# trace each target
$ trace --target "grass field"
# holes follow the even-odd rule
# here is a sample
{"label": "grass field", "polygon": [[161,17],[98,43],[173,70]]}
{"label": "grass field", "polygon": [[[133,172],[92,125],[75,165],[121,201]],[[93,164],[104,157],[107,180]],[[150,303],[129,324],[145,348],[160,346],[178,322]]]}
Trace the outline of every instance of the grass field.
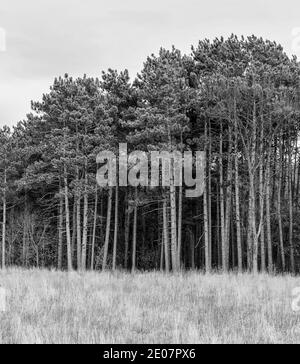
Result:
{"label": "grass field", "polygon": [[293,297],[292,292],[294,288],[300,286],[300,280],[289,276],[279,277],[240,275],[214,275],[206,276],[199,273],[189,273],[172,276],[158,273],[148,273],[132,275],[121,273],[111,274],[89,273],[79,274],[32,270],[28,271],[14,269],[0,272],[0,286],[6,290],[6,312],[0,312],[0,343],[135,343],[158,344],[233,343],[300,343],[300,313],[294,313],[291,306]]}

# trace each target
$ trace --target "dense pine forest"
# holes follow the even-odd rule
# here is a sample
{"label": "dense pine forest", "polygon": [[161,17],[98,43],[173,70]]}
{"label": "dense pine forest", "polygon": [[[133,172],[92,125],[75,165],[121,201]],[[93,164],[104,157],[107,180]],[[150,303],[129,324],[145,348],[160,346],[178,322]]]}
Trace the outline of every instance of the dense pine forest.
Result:
{"label": "dense pine forest", "polygon": [[[135,80],[131,80],[127,71],[108,70],[98,79],[85,76],[75,79],[66,74],[54,80],[49,92],[38,102],[32,102],[32,112],[12,129],[6,127],[0,128],[1,268],[13,266],[48,268],[63,270],[156,270],[175,271],[187,269],[264,272],[285,272],[298,273],[300,268],[300,151],[298,144],[300,125],[300,65],[296,58],[289,58],[279,44],[256,37],[240,38],[233,35],[228,39],[203,40],[193,48],[190,55],[184,55],[177,49],[160,49],[159,54],[148,57]],[[205,173],[203,194],[197,198],[188,198],[185,193],[186,186],[176,187],[172,182],[169,187],[113,187],[101,188],[96,181],[97,166],[96,157],[100,151],[109,150],[118,153],[119,143],[128,143],[128,151],[205,151]]]}

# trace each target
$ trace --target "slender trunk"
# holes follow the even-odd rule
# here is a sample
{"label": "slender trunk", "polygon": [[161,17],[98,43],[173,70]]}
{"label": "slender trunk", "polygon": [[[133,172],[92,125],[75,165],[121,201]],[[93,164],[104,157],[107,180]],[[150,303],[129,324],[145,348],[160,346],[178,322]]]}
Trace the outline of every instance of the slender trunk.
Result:
{"label": "slender trunk", "polygon": [[163,205],[163,232],[164,240],[163,238],[164,244],[165,260],[165,264],[166,272],[169,273],[170,269],[169,250],[169,243],[168,224],[167,203],[167,200],[164,200]]}
{"label": "slender trunk", "polygon": [[[293,208],[292,187],[292,176],[293,172],[292,157],[292,151],[291,144],[289,145],[288,170],[288,182],[289,212],[289,236],[290,256],[290,260],[291,272],[295,274],[295,263],[294,255],[293,234]],[[291,143],[291,141],[288,142]]]}
{"label": "slender trunk", "polygon": [[81,248],[82,250],[81,243],[81,198],[79,190],[77,193],[76,200],[76,216],[77,240],[77,269],[81,269]]}
{"label": "slender trunk", "polygon": [[74,262],[75,242],[76,244],[76,197],[74,197],[73,208],[72,225],[72,235],[71,242],[72,258],[72,262]]}
{"label": "slender trunk", "polygon": [[281,256],[282,270],[285,271],[285,255],[284,248],[283,235],[283,231],[281,213],[281,200],[282,180],[282,144],[280,139],[279,151],[278,176],[277,202],[277,216],[278,220],[279,236],[280,250]]}
{"label": "slender trunk", "polygon": [[250,210],[249,212],[251,229],[253,246],[252,256],[253,258],[253,271],[255,274],[258,273],[258,240],[256,224],[256,207],[255,184],[255,174],[256,154],[257,130],[256,101],[254,100],[253,104],[252,127],[252,134],[250,155],[249,168],[249,186],[250,206]]}
{"label": "slender trunk", "polygon": [[113,271],[117,270],[116,269],[117,250],[118,231],[118,217],[119,199],[119,193],[118,182],[116,186],[115,199],[115,213],[114,232],[114,236],[113,255]]}
{"label": "slender trunk", "polygon": [[58,269],[61,270],[62,268],[62,260],[63,250],[62,252],[63,244],[63,192],[61,187],[60,185],[59,192],[60,192],[59,201],[58,226]]}
{"label": "slender trunk", "polygon": [[159,235],[160,235],[159,239],[161,247],[160,252],[160,271],[163,272],[164,264],[164,241],[163,230],[161,231],[159,231]]}
{"label": "slender trunk", "polygon": [[13,245],[14,241],[14,235],[15,237],[14,230],[15,226],[14,219],[14,207],[12,207],[10,213],[10,236],[9,247],[8,262],[11,266],[13,263],[13,259],[14,249]]}
{"label": "slender trunk", "polygon": [[103,190],[100,192],[102,192],[100,196],[100,228],[99,226],[100,234],[100,246],[103,246],[104,244],[104,230],[103,232],[104,225],[103,221],[104,217],[104,199]]}
{"label": "slender trunk", "polygon": [[221,243],[220,245],[221,240],[220,227],[221,226],[220,221],[220,189],[218,185],[217,192],[216,210],[217,214],[217,233],[216,250],[216,254],[217,268],[221,267],[222,265],[222,257],[220,249],[221,247]]}
{"label": "slender trunk", "polygon": [[39,248],[37,245],[36,250],[36,268],[39,269]]}
{"label": "slender trunk", "polygon": [[223,126],[221,121],[220,141],[219,152],[219,156],[220,178],[220,211],[221,233],[221,239],[222,263],[222,267],[225,272],[226,269],[226,256],[225,235],[225,218],[224,214],[225,208],[224,191],[223,162]]}
{"label": "slender trunk", "polygon": [[235,190],[236,224],[237,243],[238,261],[238,270],[240,274],[243,270],[242,251],[242,249],[241,228],[240,207],[240,200],[239,183],[240,185],[239,178],[239,172],[238,149],[238,126],[237,113],[236,96],[235,94],[234,101],[234,111],[235,133],[235,156],[234,160],[235,164]]}
{"label": "slender trunk", "polygon": [[207,175],[209,164],[208,166],[207,159],[208,154],[207,151],[207,123],[205,120],[205,164],[204,168],[205,172],[204,189],[203,198],[203,204],[204,222],[204,226],[205,248],[205,270],[207,274],[211,271],[211,265],[209,243],[209,219],[208,198],[208,188],[207,183],[208,185]]}
{"label": "slender trunk", "polygon": [[141,218],[142,222],[141,220],[142,228],[142,235],[141,239],[142,243],[142,255],[146,254],[145,253],[146,245],[145,247],[146,243],[146,225],[145,216],[142,210],[141,212]]}
{"label": "slender trunk", "polygon": [[[259,200],[260,202],[260,237],[261,259],[261,272],[265,272],[266,268],[265,247],[265,236],[264,232],[265,228],[264,219],[264,181],[263,160],[260,160],[259,171],[259,192],[260,196]],[[261,128],[260,139],[260,158],[263,159],[263,152],[264,130],[264,120],[262,115],[261,119],[261,123],[260,128]],[[263,109],[260,114],[263,115]]]}
{"label": "slender trunk", "polygon": [[291,166],[292,172],[292,193],[293,205],[295,202],[295,193],[297,184],[298,174],[298,166],[299,168],[298,161],[298,139],[296,139],[294,143],[293,150],[294,148],[294,157],[293,161],[294,166],[292,168]]}
{"label": "slender trunk", "polygon": [[225,252],[223,268],[224,266],[225,268],[226,273],[229,269],[229,250],[230,228],[231,216],[232,194],[232,159],[231,155],[232,145],[232,132],[231,127],[230,125],[228,130],[229,136],[229,142],[228,157],[227,182],[228,186],[226,192],[226,205],[225,228],[225,241],[224,248]]}
{"label": "slender trunk", "polygon": [[85,271],[86,269],[86,259],[87,247],[88,219],[88,190],[87,192],[88,186],[88,181],[87,160],[87,156],[85,159],[85,177],[84,196],[84,200],[83,221],[83,227],[82,248],[82,252],[81,259],[82,257],[81,266],[82,270]]}
{"label": "slender trunk", "polygon": [[128,193],[126,193],[126,201],[127,207],[125,215],[125,251],[124,262],[125,270],[129,269],[128,268],[128,260],[129,242],[130,224],[130,207],[128,201]]}
{"label": "slender trunk", "polygon": [[105,271],[106,269],[107,262],[108,250],[110,234],[111,213],[112,211],[112,200],[113,192],[112,187],[109,187],[108,201],[107,210],[106,230],[106,231],[104,247],[104,253],[102,267],[102,271]]}
{"label": "slender trunk", "polygon": [[271,150],[269,149],[268,153],[266,171],[266,197],[265,195],[266,203],[266,224],[267,234],[268,256],[268,270],[270,273],[273,272],[273,259],[272,244],[271,225],[271,221],[270,194],[270,188],[271,184],[270,171],[271,166],[270,163],[271,154]]}
{"label": "slender trunk", "polygon": [[22,255],[22,263],[23,267],[26,266],[27,266],[27,244],[28,226],[28,217],[29,213],[28,208],[27,194],[25,191],[25,208],[24,215],[23,228]]}
{"label": "slender trunk", "polygon": [[240,274],[243,270],[242,248],[241,230],[240,213],[240,208],[239,187],[239,177],[238,166],[237,157],[235,163],[236,164],[235,189],[235,193],[236,213],[236,224],[237,242],[238,262],[238,270]]}
{"label": "slender trunk", "polygon": [[135,193],[134,212],[134,217],[133,228],[133,232],[132,251],[132,273],[134,273],[136,269],[136,250],[137,232],[137,216],[138,210],[137,205],[138,201],[137,196],[138,198],[137,191],[137,186],[135,189]]}
{"label": "slender trunk", "polygon": [[[82,259],[81,254],[82,250],[81,235],[81,186],[79,186],[79,174],[80,174],[79,170],[79,166],[80,165],[76,164],[76,225],[77,231],[76,236],[77,234],[77,269],[80,270],[81,268],[81,261]],[[76,148],[77,158],[79,155],[79,148],[78,127],[78,123],[76,120],[76,133],[77,135]]]}
{"label": "slender trunk", "polygon": [[67,261],[68,271],[72,271],[72,266],[71,247],[71,243],[70,224],[70,218],[69,203],[69,199],[68,192],[69,194],[68,188],[67,173],[67,169],[65,163],[64,165],[64,179],[65,199],[65,204],[66,226],[67,246]]}
{"label": "slender trunk", "polygon": [[[177,248],[178,252],[178,266],[180,269],[181,265],[182,243],[182,219],[183,199],[183,191],[182,182],[181,185],[179,187],[178,206],[178,229],[177,234],[178,244]],[[183,151],[183,135],[181,131],[181,154]]]}
{"label": "slender trunk", "polygon": [[7,172],[5,167],[4,172],[4,182],[3,201],[3,215],[2,234],[2,269],[5,269],[6,263],[6,220],[7,205],[6,196],[6,192],[7,176]]}
{"label": "slender trunk", "polygon": [[178,207],[178,267],[181,267],[181,260],[182,242],[182,212],[183,194],[183,189],[181,185],[179,188]]}
{"label": "slender trunk", "polygon": [[255,217],[256,212],[255,193],[254,176],[252,172],[250,172],[250,178],[249,180],[250,184],[249,189],[250,187],[250,204],[249,219],[251,235],[251,245],[252,247],[251,252],[251,256],[253,272],[256,274],[258,271],[258,241],[256,231],[256,215]]}
{"label": "slender trunk", "polygon": [[93,229],[92,238],[91,257],[91,270],[94,270],[95,256],[95,248],[96,236],[97,218],[98,199],[98,187],[96,184],[95,191],[95,199],[94,214]]}
{"label": "slender trunk", "polygon": [[248,211],[248,215],[244,216],[247,221],[247,268],[248,272],[251,272],[253,264],[253,245],[252,228],[251,215],[252,203],[250,194],[250,190],[249,193]]}
{"label": "slender trunk", "polygon": [[207,186],[208,190],[208,245],[209,265],[209,270],[211,270],[212,264],[212,180],[211,173],[212,153],[212,149],[211,128],[211,123],[209,119],[209,132],[208,141],[209,145],[208,150],[208,184]]}
{"label": "slender trunk", "polygon": [[190,238],[190,246],[191,262],[191,269],[194,270],[195,270],[195,237],[193,232],[190,228],[189,230]]}
{"label": "slender trunk", "polygon": [[204,187],[203,200],[204,221],[204,227],[205,247],[205,270],[208,274],[210,271],[210,265],[209,246],[209,230],[208,211],[208,207],[207,200],[208,196],[207,191],[207,181],[205,177]]}
{"label": "slender trunk", "polygon": [[172,262],[172,268],[175,273],[178,269],[178,266],[177,261],[178,263],[177,243],[176,212],[176,190],[174,184],[174,170],[173,159],[171,162],[171,170],[170,191],[170,201],[171,223],[171,240]]}

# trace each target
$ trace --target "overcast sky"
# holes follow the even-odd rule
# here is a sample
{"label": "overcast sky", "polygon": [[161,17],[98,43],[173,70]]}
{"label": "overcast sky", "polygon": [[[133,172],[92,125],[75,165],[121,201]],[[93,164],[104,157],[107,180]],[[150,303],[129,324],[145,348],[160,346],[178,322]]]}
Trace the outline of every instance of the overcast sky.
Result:
{"label": "overcast sky", "polygon": [[189,53],[191,44],[196,45],[199,39],[230,35],[231,33],[247,35],[255,34],[281,43],[289,55],[297,53],[300,57],[300,0],[273,1],[269,0],[108,0],[1,0],[0,9],[0,126],[7,124],[12,125],[23,119],[30,110],[30,99],[38,100],[44,92],[48,91],[50,85],[55,77],[67,73],[74,76],[81,76],[85,73],[91,76],[99,76],[101,71],[109,68],[129,70],[132,78],[141,69],[143,61],[148,54],[157,53],[160,46],[167,47],[174,45],[185,53]]}

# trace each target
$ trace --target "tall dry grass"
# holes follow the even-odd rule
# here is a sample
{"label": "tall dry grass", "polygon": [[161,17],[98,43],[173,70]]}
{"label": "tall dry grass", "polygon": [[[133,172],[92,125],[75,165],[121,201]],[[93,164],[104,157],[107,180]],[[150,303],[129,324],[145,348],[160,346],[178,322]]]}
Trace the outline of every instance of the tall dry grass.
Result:
{"label": "tall dry grass", "polygon": [[85,273],[84,274],[12,269],[0,273],[0,285],[7,290],[6,312],[0,312],[0,343],[134,343],[159,344],[232,343],[300,343],[300,313],[292,312],[292,290],[300,284],[300,279],[287,276],[272,277],[265,275],[254,276],[248,275],[204,275],[196,272],[176,275],[166,275],[159,273],[147,273],[132,275],[119,272],[115,274]]}

